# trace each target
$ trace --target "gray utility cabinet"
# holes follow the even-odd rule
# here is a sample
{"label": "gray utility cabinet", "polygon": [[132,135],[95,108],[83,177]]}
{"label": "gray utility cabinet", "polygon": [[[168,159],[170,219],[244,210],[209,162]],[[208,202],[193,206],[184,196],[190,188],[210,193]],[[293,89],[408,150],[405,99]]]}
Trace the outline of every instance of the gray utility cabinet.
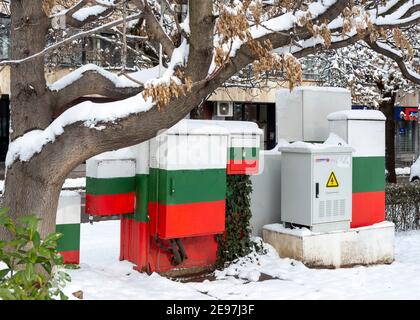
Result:
{"label": "gray utility cabinet", "polygon": [[282,153],[281,168],[281,219],[282,223],[308,227],[314,232],[325,232],[349,229],[352,211],[352,148],[347,146],[340,146],[297,142],[279,149]]}
{"label": "gray utility cabinet", "polygon": [[343,110],[351,110],[351,92],[343,88],[315,87],[296,87],[292,92],[288,89],[279,89],[276,93],[276,116],[277,140],[282,139],[289,141],[321,142],[327,140],[329,133],[327,115],[333,112]]}

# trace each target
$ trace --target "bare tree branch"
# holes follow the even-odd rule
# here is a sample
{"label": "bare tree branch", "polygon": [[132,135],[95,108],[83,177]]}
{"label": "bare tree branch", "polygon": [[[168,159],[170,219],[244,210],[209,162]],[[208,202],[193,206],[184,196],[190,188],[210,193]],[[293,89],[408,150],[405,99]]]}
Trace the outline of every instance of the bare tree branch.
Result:
{"label": "bare tree branch", "polygon": [[146,21],[146,25],[148,26],[148,34],[151,41],[155,41],[161,44],[164,51],[168,56],[171,56],[175,47],[172,41],[166,33],[155,16],[152,10],[146,0],[134,0],[135,5],[144,13],[144,17]]}

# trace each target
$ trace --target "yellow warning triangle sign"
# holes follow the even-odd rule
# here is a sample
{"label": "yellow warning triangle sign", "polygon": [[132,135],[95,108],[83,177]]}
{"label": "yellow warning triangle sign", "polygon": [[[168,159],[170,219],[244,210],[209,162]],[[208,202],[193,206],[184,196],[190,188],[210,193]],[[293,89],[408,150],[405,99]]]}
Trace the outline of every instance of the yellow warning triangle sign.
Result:
{"label": "yellow warning triangle sign", "polygon": [[337,179],[334,173],[335,172],[331,172],[330,177],[329,175],[328,181],[326,185],[327,188],[339,187],[339,184]]}

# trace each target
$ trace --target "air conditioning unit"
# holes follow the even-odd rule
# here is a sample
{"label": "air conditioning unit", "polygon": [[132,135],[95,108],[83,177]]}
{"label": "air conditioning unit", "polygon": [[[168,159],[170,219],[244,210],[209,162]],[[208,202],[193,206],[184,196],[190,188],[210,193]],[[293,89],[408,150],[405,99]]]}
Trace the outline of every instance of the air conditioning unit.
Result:
{"label": "air conditioning unit", "polygon": [[233,115],[233,103],[231,102],[227,102],[223,101],[221,102],[217,102],[217,116],[228,117],[232,117]]}

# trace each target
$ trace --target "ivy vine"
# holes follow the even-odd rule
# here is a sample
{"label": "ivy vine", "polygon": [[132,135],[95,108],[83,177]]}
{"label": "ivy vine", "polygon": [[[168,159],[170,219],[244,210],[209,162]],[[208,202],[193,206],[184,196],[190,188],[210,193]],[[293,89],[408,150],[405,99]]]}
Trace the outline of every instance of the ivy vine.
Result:
{"label": "ivy vine", "polygon": [[236,259],[245,256],[251,252],[254,244],[251,240],[251,234],[250,221],[251,217],[250,202],[250,197],[252,190],[252,184],[249,175],[227,175],[226,215],[225,229],[225,233],[216,237],[218,244],[217,260],[216,267],[222,267]]}

